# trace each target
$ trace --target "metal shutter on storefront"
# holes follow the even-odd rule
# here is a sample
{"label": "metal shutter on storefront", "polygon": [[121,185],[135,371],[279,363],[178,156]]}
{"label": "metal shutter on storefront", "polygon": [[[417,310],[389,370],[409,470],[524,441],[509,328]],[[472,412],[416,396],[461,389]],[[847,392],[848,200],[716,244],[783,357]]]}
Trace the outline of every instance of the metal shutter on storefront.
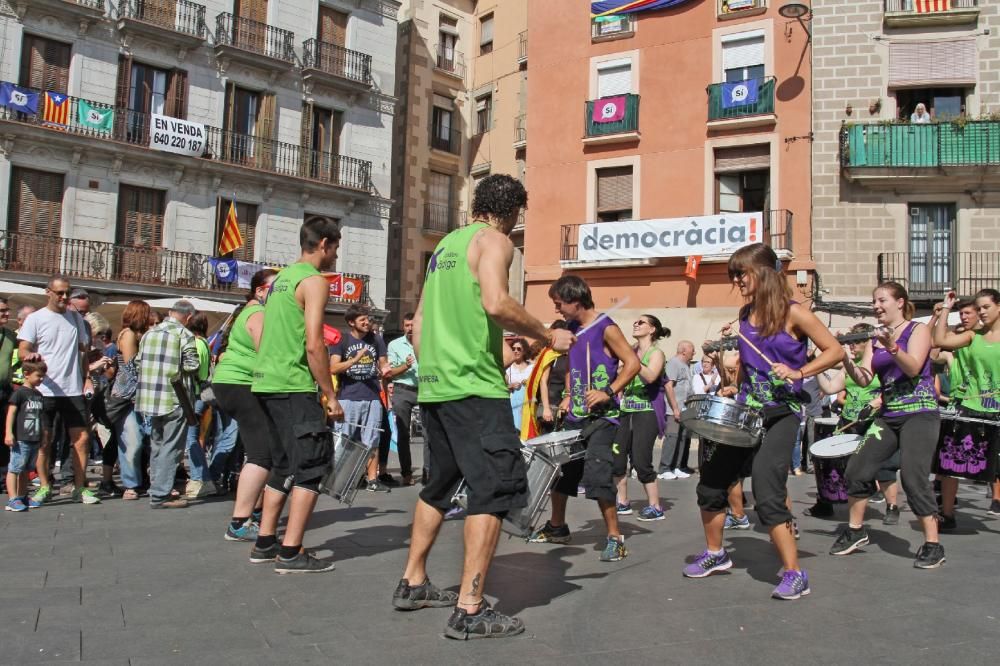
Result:
{"label": "metal shutter on storefront", "polygon": [[890,43],[889,76],[889,87],[905,87],[939,85],[975,85],[977,77],[977,55],[975,38],[967,39],[936,41],[895,41]]}
{"label": "metal shutter on storefront", "polygon": [[764,51],[765,43],[762,31],[755,31],[731,36],[722,39],[723,59],[723,69],[725,70],[755,66],[764,64]]}
{"label": "metal shutter on storefront", "polygon": [[627,60],[619,60],[612,63],[606,63],[599,67],[597,72],[598,78],[598,98],[632,93],[632,83],[631,62]]}
{"label": "metal shutter on storefront", "polygon": [[597,212],[628,210],[633,208],[633,170],[631,166],[600,169],[596,171],[597,187]]}
{"label": "metal shutter on storefront", "polygon": [[758,145],[741,146],[715,149],[715,159],[714,172],[720,173],[770,168],[769,144],[756,144]]}

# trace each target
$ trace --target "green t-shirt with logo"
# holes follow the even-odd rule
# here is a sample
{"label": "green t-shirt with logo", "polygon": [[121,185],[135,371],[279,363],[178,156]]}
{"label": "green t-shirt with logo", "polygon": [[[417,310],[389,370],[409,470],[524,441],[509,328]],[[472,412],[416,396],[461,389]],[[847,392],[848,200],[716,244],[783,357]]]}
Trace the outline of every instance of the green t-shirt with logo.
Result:
{"label": "green t-shirt with logo", "polygon": [[295,297],[296,287],[306,278],[320,275],[319,271],[309,263],[297,262],[281,270],[273,282],[264,309],[265,323],[257,355],[257,362],[252,389],[253,393],[311,393],[316,391],[316,385],[308,365],[305,347],[305,325],[304,310]]}

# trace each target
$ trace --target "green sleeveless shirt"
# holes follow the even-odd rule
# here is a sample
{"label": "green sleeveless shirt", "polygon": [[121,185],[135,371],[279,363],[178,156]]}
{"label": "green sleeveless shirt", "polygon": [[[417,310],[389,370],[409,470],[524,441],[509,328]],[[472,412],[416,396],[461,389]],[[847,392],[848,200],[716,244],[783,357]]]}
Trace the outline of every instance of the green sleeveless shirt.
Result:
{"label": "green sleeveless shirt", "polygon": [[475,223],[454,231],[441,240],[429,261],[424,286],[420,338],[418,396],[420,402],[435,403],[474,397],[507,399],[509,395],[503,371],[502,330],[487,315],[481,304],[481,292],[479,282],[471,273],[467,260],[468,247],[477,232],[488,226],[484,223]]}
{"label": "green sleeveless shirt", "polygon": [[1000,412],[1000,343],[991,343],[986,340],[984,334],[978,332],[969,346],[957,351],[966,351],[962,358],[962,368],[967,389],[962,398],[961,403],[963,407],[979,412],[994,413]]}
{"label": "green sleeveless shirt", "polygon": [[[653,406],[649,398],[649,385],[642,380],[641,376],[638,373],[625,388],[622,393],[621,408],[621,412],[636,412],[653,411]],[[659,348],[651,346],[642,357],[641,362],[642,365],[647,365],[654,351]]]}
{"label": "green sleeveless shirt", "polygon": [[264,309],[266,323],[260,341],[252,389],[256,393],[311,393],[316,391],[316,386],[307,362],[305,346],[305,328],[304,311],[296,299],[295,292],[300,282],[309,277],[320,275],[319,271],[308,263],[297,262],[281,270],[272,284]]}
{"label": "green sleeveless shirt", "polygon": [[966,368],[969,361],[970,347],[964,347],[953,351],[953,357],[948,369],[948,379],[949,389],[947,392],[948,397],[956,401],[963,401],[968,391],[968,379],[966,375]]}
{"label": "green sleeveless shirt", "polygon": [[254,368],[257,362],[257,353],[252,337],[246,327],[249,318],[256,313],[264,311],[264,306],[255,304],[243,308],[233,324],[225,352],[216,367],[212,382],[222,384],[252,385]]}
{"label": "green sleeveless shirt", "polygon": [[864,387],[857,384],[849,374],[845,374],[845,390],[846,394],[841,416],[848,421],[852,421],[856,420],[861,410],[879,395],[880,389],[880,381],[877,375],[873,375],[871,383]]}

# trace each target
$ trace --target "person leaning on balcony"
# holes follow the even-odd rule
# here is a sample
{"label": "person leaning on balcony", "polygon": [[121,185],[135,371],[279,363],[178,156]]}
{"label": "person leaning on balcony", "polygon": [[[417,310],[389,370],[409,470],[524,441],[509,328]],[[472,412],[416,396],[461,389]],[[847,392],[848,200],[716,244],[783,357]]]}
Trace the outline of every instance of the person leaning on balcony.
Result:
{"label": "person leaning on balcony", "polygon": [[915,110],[910,117],[910,122],[916,124],[927,124],[931,123],[931,117],[924,103],[918,103],[915,108]]}
{"label": "person leaning on balcony", "polygon": [[41,485],[32,500],[41,503],[51,498],[52,486],[48,464],[55,415],[60,415],[67,430],[74,454],[74,500],[89,504],[100,503],[100,497],[86,486],[86,469],[89,441],[89,417],[85,394],[92,394],[93,386],[87,374],[88,331],[86,323],[80,314],[68,308],[71,286],[66,278],[57,275],[49,280],[46,291],[48,301],[46,306],[27,317],[18,334],[21,361],[44,360],[49,369],[39,389],[43,396],[43,440],[38,452],[37,469]]}

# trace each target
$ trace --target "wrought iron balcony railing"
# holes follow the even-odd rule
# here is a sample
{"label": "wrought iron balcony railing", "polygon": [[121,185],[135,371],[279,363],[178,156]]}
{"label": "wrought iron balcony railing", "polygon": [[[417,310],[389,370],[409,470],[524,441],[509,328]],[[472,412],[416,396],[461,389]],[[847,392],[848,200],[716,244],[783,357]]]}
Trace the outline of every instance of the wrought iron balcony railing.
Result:
{"label": "wrought iron balcony railing", "polygon": [[877,260],[877,274],[879,283],[890,280],[901,283],[906,287],[911,299],[939,301],[946,290],[953,290],[963,297],[970,297],[983,288],[994,288],[1000,281],[1000,252],[955,252],[949,253],[919,252],[915,253],[899,252],[879,253]]}
{"label": "wrought iron balcony railing", "polygon": [[372,60],[371,55],[348,49],[342,46],[313,39],[308,39],[303,44],[303,67],[307,69],[311,68],[329,74],[368,86],[372,84],[371,70]]}
{"label": "wrought iron balcony railing", "polygon": [[119,18],[141,21],[178,32],[199,37],[204,36],[206,7],[187,0],[120,0],[118,11]]}
{"label": "wrought iron balcony railing", "polygon": [[446,50],[439,47],[437,55],[436,68],[447,73],[463,79],[465,78],[466,68],[463,55],[456,51],[447,52]]}
{"label": "wrought iron balcony railing", "polygon": [[612,98],[604,98],[585,102],[585,137],[595,137],[634,132],[638,131],[639,123],[639,107],[640,95],[626,94],[624,114],[620,119],[607,122],[598,122],[594,120],[594,108],[604,100]]}
{"label": "wrought iron balcony railing", "polygon": [[292,32],[226,12],[216,16],[216,33],[215,37],[217,46],[226,46],[289,63],[294,63],[295,57],[293,42],[295,36]]}
{"label": "wrought iron balcony railing", "polygon": [[774,76],[756,80],[757,90],[756,100],[749,103],[727,102],[725,92],[727,84],[717,83],[709,85],[707,89],[709,98],[708,107],[708,120],[712,121],[736,119],[769,114],[774,114],[775,110],[774,100],[775,84]]}
{"label": "wrought iron balcony railing", "polygon": [[431,148],[457,155],[461,154],[461,132],[456,128],[432,127],[430,136]]}
{"label": "wrought iron balcony railing", "polygon": [[454,207],[446,205],[432,203],[428,202],[425,206],[423,226],[423,230],[435,233],[446,234],[462,226],[466,223],[466,212]]}

